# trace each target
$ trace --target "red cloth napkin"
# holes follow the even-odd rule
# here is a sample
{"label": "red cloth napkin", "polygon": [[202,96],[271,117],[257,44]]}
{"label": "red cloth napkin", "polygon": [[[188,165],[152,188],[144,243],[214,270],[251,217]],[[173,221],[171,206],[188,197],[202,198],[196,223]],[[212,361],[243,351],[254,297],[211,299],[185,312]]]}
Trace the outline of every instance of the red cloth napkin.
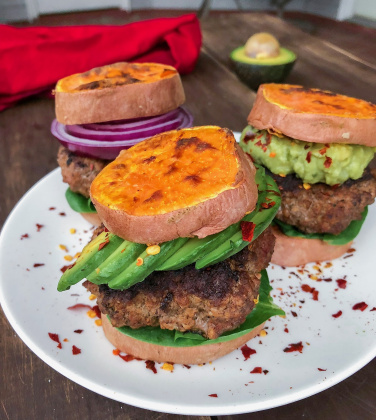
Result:
{"label": "red cloth napkin", "polygon": [[18,28],[7,25],[0,25],[0,111],[15,104],[19,100],[52,88],[59,79],[75,73],[83,72],[95,67],[122,61],[153,62],[172,65],[182,74],[191,72],[198,58],[201,45],[201,34],[199,22],[195,14],[190,14],[174,18],[163,18],[144,21],[118,26],[89,25],[85,26],[41,27],[32,27]]}

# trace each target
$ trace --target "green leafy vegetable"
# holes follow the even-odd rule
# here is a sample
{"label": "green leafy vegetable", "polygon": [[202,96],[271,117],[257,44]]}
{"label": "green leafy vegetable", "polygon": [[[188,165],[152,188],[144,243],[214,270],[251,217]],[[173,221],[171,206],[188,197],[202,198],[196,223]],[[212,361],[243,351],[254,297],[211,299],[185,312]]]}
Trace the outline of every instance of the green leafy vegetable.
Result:
{"label": "green leafy vegetable", "polygon": [[275,223],[286,236],[294,237],[298,237],[310,239],[319,239],[324,241],[331,245],[343,245],[353,240],[359,233],[363,224],[368,213],[368,206],[363,211],[361,220],[353,220],[347,228],[338,235],[328,234],[306,234],[301,232],[294,227],[278,220],[274,219],[273,223]]}
{"label": "green leafy vegetable", "polygon": [[274,304],[270,294],[271,288],[266,270],[263,269],[259,291],[259,300],[255,307],[250,313],[243,324],[234,330],[224,333],[221,337],[211,340],[206,339],[199,334],[191,333],[182,333],[178,331],[163,330],[158,327],[145,327],[137,329],[133,329],[129,327],[124,327],[118,328],[119,331],[128,336],[141,341],[164,346],[175,347],[179,347],[196,346],[204,344],[212,344],[231,340],[246,334],[264,322],[271,317],[277,315],[285,315],[284,311]]}
{"label": "green leafy vegetable", "polygon": [[96,210],[90,198],[87,198],[82,195],[78,193],[73,192],[69,187],[66,191],[65,196],[67,200],[68,203],[73,210],[80,213],[96,213]]}

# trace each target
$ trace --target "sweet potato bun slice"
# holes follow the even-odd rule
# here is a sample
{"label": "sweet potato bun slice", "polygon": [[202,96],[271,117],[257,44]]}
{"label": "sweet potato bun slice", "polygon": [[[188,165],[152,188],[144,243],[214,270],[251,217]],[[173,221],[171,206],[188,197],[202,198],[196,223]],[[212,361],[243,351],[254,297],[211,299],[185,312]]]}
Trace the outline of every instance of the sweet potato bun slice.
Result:
{"label": "sweet potato bun slice", "polygon": [[91,184],[91,198],[103,223],[110,231],[127,240],[134,242],[151,244],[160,243],[180,237],[203,237],[216,233],[237,222],[248,212],[252,211],[256,204],[258,193],[255,181],[255,168],[250,160],[238,146],[231,130],[213,126],[207,126],[171,131],[157,135],[121,152],[117,159],[104,168]]}
{"label": "sweet potato bun slice", "polygon": [[290,237],[283,234],[278,227],[273,226],[273,233],[276,238],[274,250],[271,261],[274,264],[287,267],[304,265],[311,262],[316,262],[329,261],[338,258],[347,252],[351,248],[352,242],[342,245],[331,245],[319,239],[310,239],[294,237]]}
{"label": "sweet potato bun slice", "polygon": [[105,336],[117,349],[125,353],[144,360],[152,360],[160,363],[167,362],[181,364],[199,364],[209,362],[219,358],[242,346],[251,339],[257,336],[263,328],[265,323],[255,328],[246,334],[233,340],[211,344],[204,344],[199,346],[187,347],[168,347],[140,341],[126,335],[122,333],[117,329],[112,326],[106,315],[102,315],[102,324]]}
{"label": "sweet potato bun slice", "polygon": [[362,100],[318,89],[312,89],[294,85],[282,84],[264,84],[259,87],[254,105],[248,117],[248,122],[257,129],[268,129],[295,139],[309,142],[322,143],[342,143],[359,144],[367,146],[376,146],[376,105]]}
{"label": "sweet potato bun slice", "polygon": [[129,119],[153,116],[163,114],[175,109],[185,102],[184,91],[179,74],[176,69],[171,66],[152,63],[116,63],[111,65],[95,68],[84,73],[71,75],[58,81],[55,90],[55,107],[56,117],[59,122],[66,125],[92,123],[125,119]]}

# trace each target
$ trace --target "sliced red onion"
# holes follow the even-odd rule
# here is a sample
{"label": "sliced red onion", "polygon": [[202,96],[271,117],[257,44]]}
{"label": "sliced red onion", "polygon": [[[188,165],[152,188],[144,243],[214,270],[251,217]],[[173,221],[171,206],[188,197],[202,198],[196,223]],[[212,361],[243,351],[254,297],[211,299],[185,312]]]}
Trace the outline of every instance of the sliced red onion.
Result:
{"label": "sliced red onion", "polygon": [[128,148],[145,139],[154,135],[162,133],[166,131],[183,128],[192,127],[193,119],[192,115],[185,108],[179,108],[163,115],[154,117],[104,123],[66,126],[54,120],[51,126],[51,132],[59,141],[63,146],[78,154],[91,157],[111,160],[115,159],[121,150]]}

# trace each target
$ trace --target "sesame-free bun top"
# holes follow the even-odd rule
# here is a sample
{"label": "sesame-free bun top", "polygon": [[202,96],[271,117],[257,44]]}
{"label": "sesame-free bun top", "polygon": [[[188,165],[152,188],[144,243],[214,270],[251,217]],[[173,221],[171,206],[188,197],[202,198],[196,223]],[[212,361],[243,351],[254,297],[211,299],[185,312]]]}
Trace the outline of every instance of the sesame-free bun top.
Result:
{"label": "sesame-free bun top", "polygon": [[151,244],[160,243],[180,237],[203,237],[216,233],[237,222],[248,212],[252,211],[256,205],[258,194],[255,178],[255,168],[251,161],[240,148],[230,130],[214,126],[206,126],[171,131],[157,135],[121,152],[117,158],[100,172],[91,184],[91,198],[103,223],[110,231],[127,240],[134,242]]}
{"label": "sesame-free bun top", "polygon": [[368,146],[376,146],[376,105],[366,101],[323,90],[307,88],[301,86],[285,84],[264,84],[259,87],[254,105],[248,117],[248,123],[258,129],[267,129],[278,134],[282,133],[286,136],[299,140],[318,143],[343,143],[358,144]]}
{"label": "sesame-free bun top", "polygon": [[154,116],[163,114],[175,109],[185,102],[185,95],[179,74],[174,67],[155,63],[130,63],[123,62],[95,68],[83,73],[71,75],[58,81],[55,90],[55,111],[57,120],[61,123],[67,125],[92,123]]}

